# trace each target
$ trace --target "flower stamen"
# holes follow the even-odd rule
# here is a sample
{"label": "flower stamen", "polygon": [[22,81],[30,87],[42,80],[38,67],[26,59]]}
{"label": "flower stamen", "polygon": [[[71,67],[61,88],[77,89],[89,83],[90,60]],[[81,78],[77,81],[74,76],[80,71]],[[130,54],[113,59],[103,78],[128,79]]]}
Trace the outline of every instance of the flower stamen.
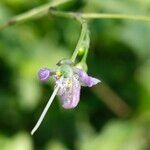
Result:
{"label": "flower stamen", "polygon": [[56,95],[60,87],[61,86],[57,85],[54,90],[49,100],[42,113],[38,121],[33,129],[32,128],[31,135],[33,135],[34,134],[37,129],[38,129],[44,118],[48,110]]}
{"label": "flower stamen", "polygon": [[59,78],[60,77],[62,76],[62,72],[61,71],[57,71],[56,74]]}

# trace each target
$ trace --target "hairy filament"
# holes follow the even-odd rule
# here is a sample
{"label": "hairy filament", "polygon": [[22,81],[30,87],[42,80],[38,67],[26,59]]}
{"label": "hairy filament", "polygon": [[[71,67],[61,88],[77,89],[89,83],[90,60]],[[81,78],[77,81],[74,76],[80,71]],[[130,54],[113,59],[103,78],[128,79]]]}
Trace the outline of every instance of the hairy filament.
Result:
{"label": "hairy filament", "polygon": [[33,135],[34,134],[37,129],[38,129],[44,118],[48,110],[56,95],[60,87],[61,86],[57,85],[50,98],[42,113],[38,121],[33,129],[32,128],[31,135]]}

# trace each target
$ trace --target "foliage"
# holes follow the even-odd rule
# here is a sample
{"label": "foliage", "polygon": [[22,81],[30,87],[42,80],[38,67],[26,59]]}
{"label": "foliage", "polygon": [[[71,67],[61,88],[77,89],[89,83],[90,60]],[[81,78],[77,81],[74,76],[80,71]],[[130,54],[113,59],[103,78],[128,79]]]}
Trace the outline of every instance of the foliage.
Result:
{"label": "foliage", "polygon": [[[89,20],[90,38],[91,38],[90,49],[87,62],[88,66],[88,73],[102,80],[102,84],[97,93],[95,88],[91,89],[86,88],[82,90],[81,98],[79,106],[73,110],[65,110],[61,108],[57,97],[55,100],[41,126],[37,133],[32,138],[29,133],[40,114],[53,90],[53,82],[43,84],[38,80],[37,75],[39,68],[46,66],[49,68],[54,68],[56,63],[61,59],[70,57],[76,45],[80,31],[80,25],[71,19],[54,17],[48,15],[41,18],[18,24],[0,31],[0,78],[1,82],[0,87],[0,140],[1,150],[15,149],[22,150],[26,149],[29,150],[37,149],[35,150],[63,150],[67,149],[76,150],[89,150],[93,149],[108,150],[148,150],[150,141],[150,76],[149,78],[150,70],[150,28],[149,23],[145,22],[107,19],[93,20]],[[118,13],[140,15],[149,15],[150,11],[150,4],[149,0],[94,0],[88,0],[84,1],[74,1],[60,7],[58,9],[66,10],[88,12],[99,12]],[[48,2],[48,0],[41,1],[9,0],[0,0],[0,24],[7,20],[13,16],[19,14],[32,8]],[[119,114],[123,111],[116,112],[115,107],[120,108],[116,101],[111,102],[117,107],[111,105],[110,99],[115,100],[114,96],[120,97],[121,101],[125,102],[132,110],[130,114],[125,117]],[[110,88],[106,92],[102,87],[106,84]]]}

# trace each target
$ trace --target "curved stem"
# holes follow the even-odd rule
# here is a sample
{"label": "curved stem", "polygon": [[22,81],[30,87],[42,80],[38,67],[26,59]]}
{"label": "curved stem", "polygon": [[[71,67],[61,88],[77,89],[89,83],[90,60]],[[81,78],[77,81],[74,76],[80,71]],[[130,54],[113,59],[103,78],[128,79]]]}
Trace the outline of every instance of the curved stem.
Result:
{"label": "curved stem", "polygon": [[[142,16],[137,16],[121,14],[114,14],[98,13],[83,13],[69,12],[65,12],[52,9],[50,9],[50,13],[53,15],[60,17],[70,18],[74,18],[76,19],[81,23],[82,27],[80,36],[76,47],[71,58],[72,61],[74,62],[76,58],[80,47],[86,33],[87,28],[87,24],[86,24],[84,19],[124,19],[128,20],[145,21],[150,22],[150,17]],[[86,59],[88,51],[86,51],[81,61],[86,61]]]}
{"label": "curved stem", "polygon": [[84,19],[83,21],[82,19],[81,23],[82,27],[80,36],[76,47],[72,55],[71,60],[73,62],[75,62],[75,60],[78,54],[78,52],[81,46],[83,40],[86,34],[87,30],[87,24]]}

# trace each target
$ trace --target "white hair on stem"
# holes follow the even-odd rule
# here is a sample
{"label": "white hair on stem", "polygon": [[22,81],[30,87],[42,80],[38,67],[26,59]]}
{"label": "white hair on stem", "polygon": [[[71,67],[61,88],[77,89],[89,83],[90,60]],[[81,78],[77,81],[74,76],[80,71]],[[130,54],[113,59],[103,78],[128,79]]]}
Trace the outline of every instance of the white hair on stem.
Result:
{"label": "white hair on stem", "polygon": [[38,121],[33,129],[32,128],[31,135],[33,135],[34,134],[37,129],[38,129],[46,114],[48,110],[56,95],[60,87],[61,86],[57,85],[54,90],[49,100],[42,113]]}

